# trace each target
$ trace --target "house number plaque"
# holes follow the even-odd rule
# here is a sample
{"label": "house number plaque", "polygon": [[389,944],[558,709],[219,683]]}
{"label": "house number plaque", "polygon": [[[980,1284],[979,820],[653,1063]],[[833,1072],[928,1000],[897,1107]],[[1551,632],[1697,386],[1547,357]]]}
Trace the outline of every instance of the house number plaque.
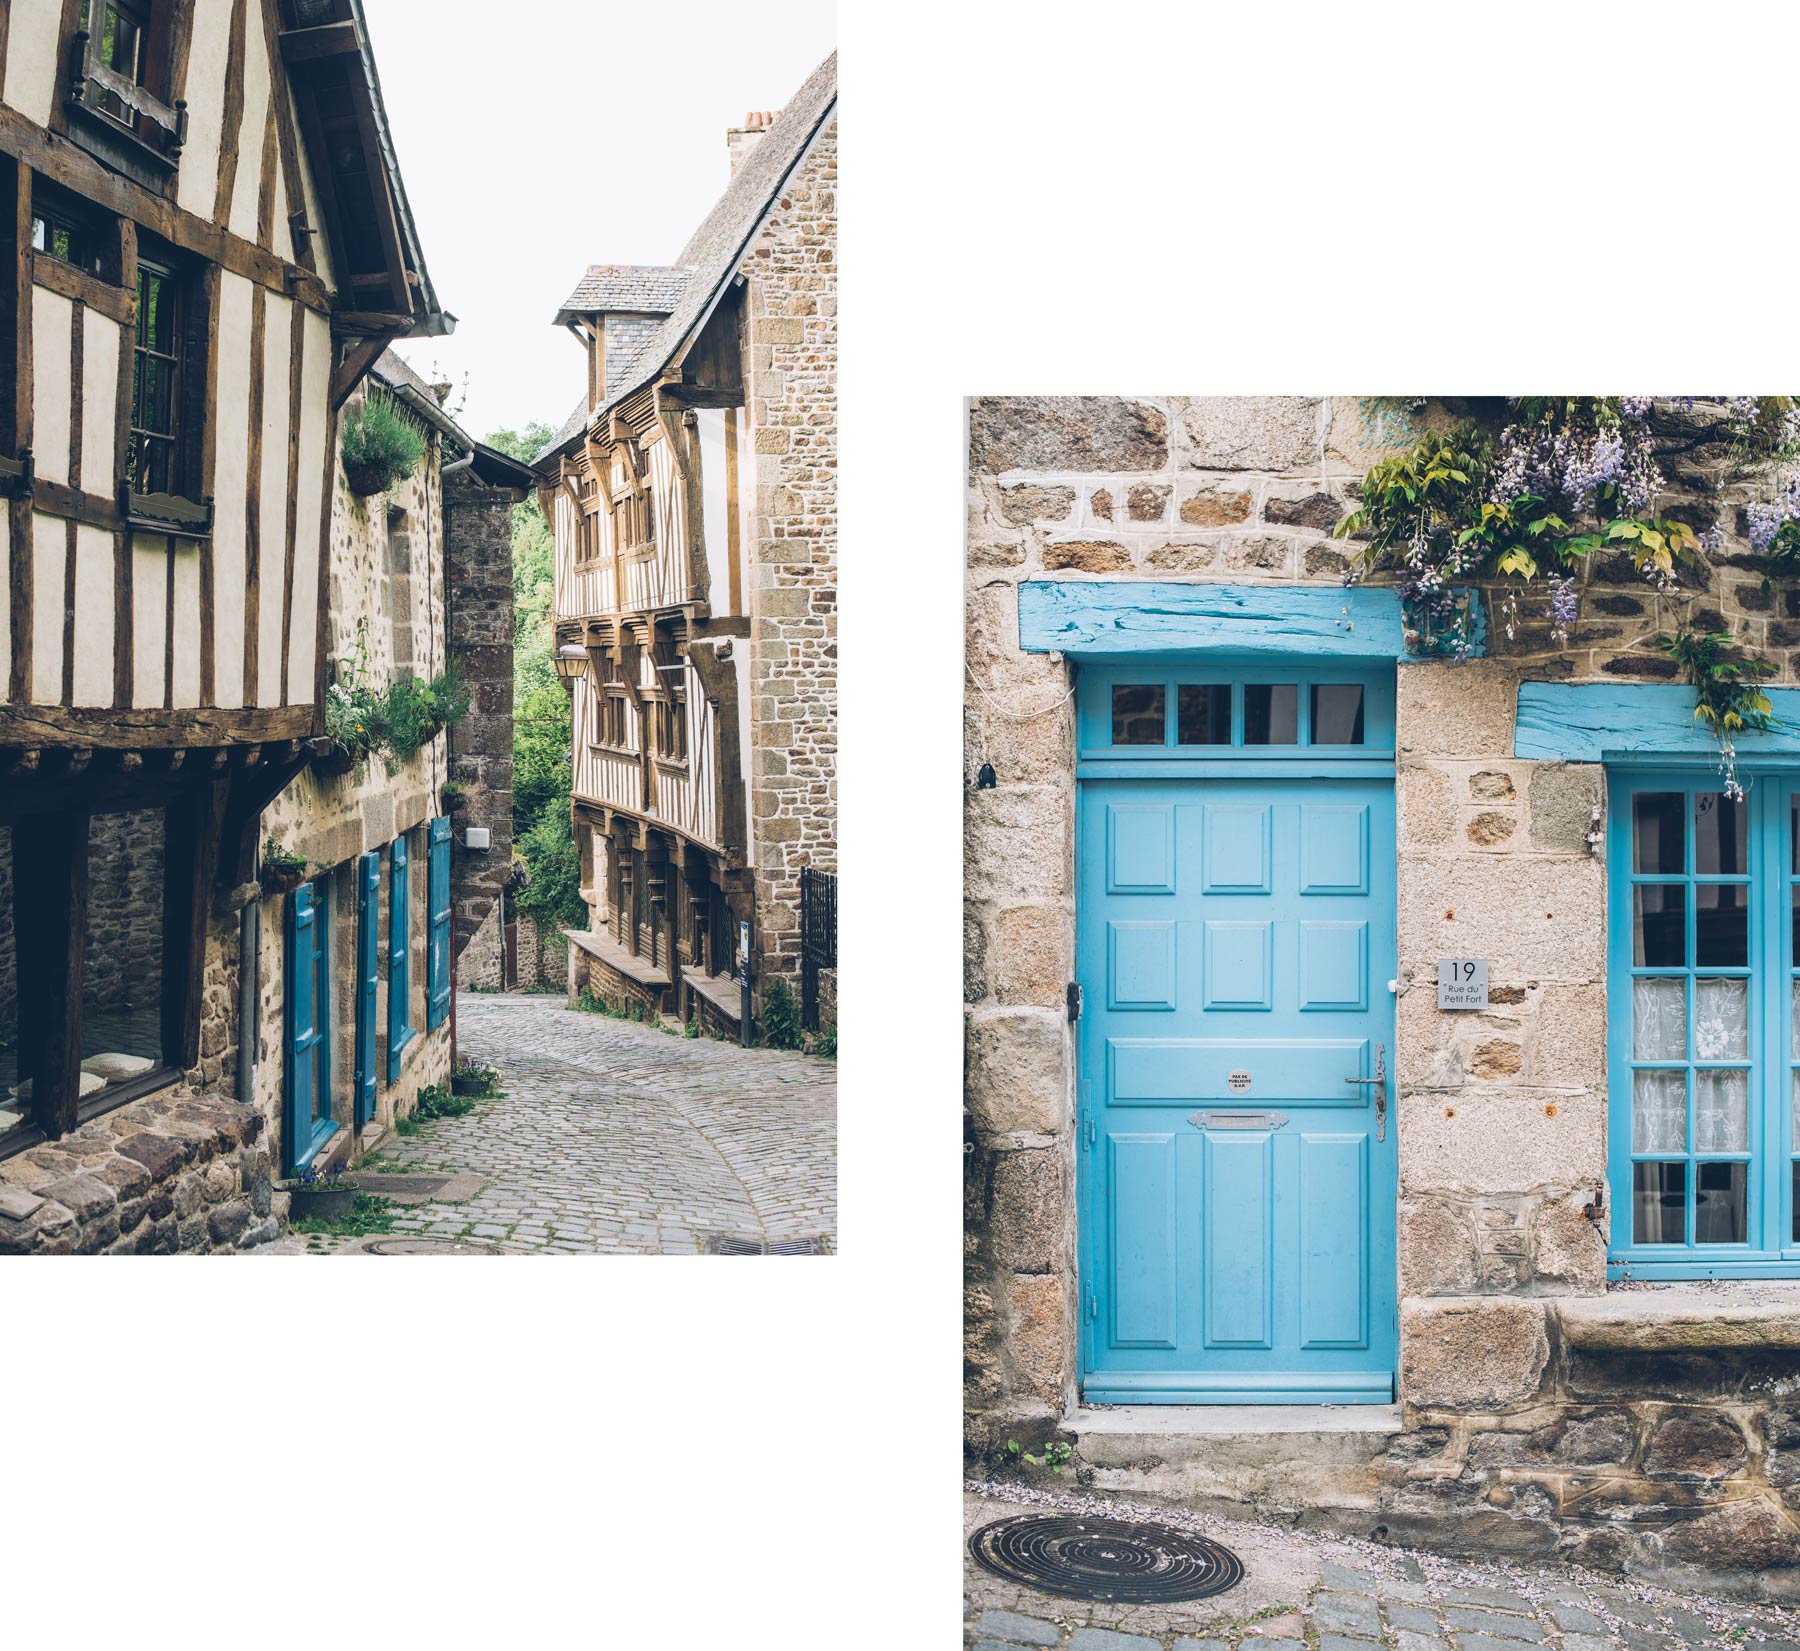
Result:
{"label": "house number plaque", "polygon": [[1451,1011],[1484,1010],[1489,1007],[1489,960],[1468,958],[1445,958],[1438,961],[1438,1009]]}

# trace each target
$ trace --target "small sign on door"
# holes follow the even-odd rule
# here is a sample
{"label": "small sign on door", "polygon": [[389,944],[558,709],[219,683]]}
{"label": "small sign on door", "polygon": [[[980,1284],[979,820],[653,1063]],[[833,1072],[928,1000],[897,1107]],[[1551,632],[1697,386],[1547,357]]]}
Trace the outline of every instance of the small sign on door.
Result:
{"label": "small sign on door", "polygon": [[1245,1094],[1252,1088],[1253,1080],[1252,1075],[1248,1070],[1237,1069],[1230,1072],[1227,1078],[1227,1088],[1234,1094]]}
{"label": "small sign on door", "polygon": [[1445,958],[1438,961],[1438,996],[1437,1005],[1440,1010],[1484,1010],[1489,1007],[1488,960],[1469,958]]}

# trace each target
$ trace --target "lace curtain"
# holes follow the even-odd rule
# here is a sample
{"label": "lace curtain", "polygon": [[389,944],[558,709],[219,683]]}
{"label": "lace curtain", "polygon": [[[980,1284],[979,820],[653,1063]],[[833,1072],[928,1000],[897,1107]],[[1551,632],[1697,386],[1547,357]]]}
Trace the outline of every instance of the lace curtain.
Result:
{"label": "lace curtain", "polygon": [[[1748,982],[1742,979],[1702,978],[1695,980],[1693,1058],[1701,1062],[1748,1059]],[[1702,1152],[1748,1151],[1748,1069],[1695,1071],[1695,1150]],[[1684,1062],[1688,1060],[1685,981],[1678,979],[1638,979],[1633,983],[1634,1059]],[[1679,1070],[1634,1074],[1633,1149],[1639,1152],[1682,1152],[1686,1150],[1686,1074]],[[1796,1055],[1800,1057],[1800,1030],[1796,1031]]]}

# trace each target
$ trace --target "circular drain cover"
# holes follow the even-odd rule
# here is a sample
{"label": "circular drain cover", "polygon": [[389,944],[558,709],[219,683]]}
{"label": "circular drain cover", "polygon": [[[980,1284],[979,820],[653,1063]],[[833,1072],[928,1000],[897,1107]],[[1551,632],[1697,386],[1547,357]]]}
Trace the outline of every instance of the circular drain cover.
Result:
{"label": "circular drain cover", "polygon": [[1236,1555],[1213,1541],[1169,1526],[1090,1517],[1023,1515],[987,1525],[972,1536],[969,1545],[976,1562],[989,1572],[1040,1591],[1067,1598],[1139,1603],[1187,1601],[1222,1593],[1241,1581],[1244,1567]]}
{"label": "circular drain cover", "polygon": [[392,1237],[373,1241],[365,1246],[364,1253],[377,1255],[484,1254],[492,1253],[490,1245],[475,1243],[465,1243],[425,1237]]}

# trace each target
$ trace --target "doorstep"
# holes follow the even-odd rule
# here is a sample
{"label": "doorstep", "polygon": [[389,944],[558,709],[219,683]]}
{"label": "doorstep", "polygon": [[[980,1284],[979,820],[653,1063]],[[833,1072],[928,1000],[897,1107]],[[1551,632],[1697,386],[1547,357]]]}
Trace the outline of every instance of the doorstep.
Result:
{"label": "doorstep", "polygon": [[1386,1453],[1404,1429],[1399,1405],[1254,1405],[1141,1405],[1078,1407],[1063,1420],[1062,1434],[1072,1437],[1082,1484],[1097,1491],[1239,1517],[1290,1519],[1305,1516],[1313,1523],[1329,1522],[1331,1512],[1353,1517],[1378,1508]]}

